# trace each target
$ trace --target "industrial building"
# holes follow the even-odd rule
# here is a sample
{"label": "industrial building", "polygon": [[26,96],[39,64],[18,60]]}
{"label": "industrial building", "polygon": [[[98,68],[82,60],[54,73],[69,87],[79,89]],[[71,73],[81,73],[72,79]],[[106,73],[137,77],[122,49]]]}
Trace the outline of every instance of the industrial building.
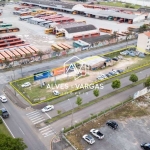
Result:
{"label": "industrial building", "polygon": [[83,66],[81,67],[85,68],[85,66],[87,70],[93,70],[97,68],[99,68],[103,66],[104,66],[104,64],[106,60],[106,59],[99,56],[90,56],[92,57],[87,57],[83,59],[76,62],[77,67]]}
{"label": "industrial building", "polygon": [[[81,4],[75,4],[63,2],[50,1],[36,0],[22,0],[22,4],[29,4],[39,6],[42,8],[51,9],[60,11],[67,12],[75,14],[80,14],[89,17],[98,18],[96,19],[101,19],[112,20],[117,21],[121,23],[125,22],[130,24],[142,21],[150,18],[150,12],[148,11],[146,11],[143,13],[139,11],[132,12],[130,10],[130,13],[125,11],[119,11],[111,8],[105,9],[100,9],[100,7],[99,7],[96,9],[88,8]],[[136,13],[138,12],[138,14]]]}
{"label": "industrial building", "polygon": [[74,36],[76,36],[84,34],[89,34],[95,32],[93,33],[97,33],[100,31],[93,25],[85,25],[76,27],[65,28],[61,30],[65,33],[65,38],[68,39],[73,39]]}
{"label": "industrial building", "polygon": [[146,32],[145,32],[138,35],[137,48],[137,50],[143,53],[150,54],[150,31]]}

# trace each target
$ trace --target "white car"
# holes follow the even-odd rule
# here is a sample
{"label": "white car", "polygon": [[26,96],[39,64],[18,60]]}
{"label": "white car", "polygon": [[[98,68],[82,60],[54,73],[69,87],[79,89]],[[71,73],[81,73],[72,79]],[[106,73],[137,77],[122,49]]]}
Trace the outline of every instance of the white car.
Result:
{"label": "white car", "polygon": [[99,139],[103,139],[104,137],[104,136],[100,131],[95,129],[91,129],[90,131],[93,135]]}
{"label": "white car", "polygon": [[7,102],[7,99],[5,95],[1,95],[0,98],[1,102],[3,103]]}
{"label": "white car", "polygon": [[59,91],[55,90],[54,89],[53,94],[56,96],[60,95]]}
{"label": "white car", "polygon": [[115,75],[118,75],[120,73],[116,71],[118,70],[112,70],[112,73],[113,71]]}
{"label": "white car", "polygon": [[82,138],[87,142],[92,145],[93,144],[95,143],[95,140],[91,135],[85,134]]}
{"label": "white car", "polygon": [[41,111],[43,112],[47,112],[54,109],[54,106],[52,105],[48,105],[44,107]]}
{"label": "white car", "polygon": [[29,82],[27,82],[21,85],[22,88],[31,86],[31,83]]}
{"label": "white car", "polygon": [[103,80],[109,78],[104,74],[102,74],[98,76],[97,79],[99,80]]}

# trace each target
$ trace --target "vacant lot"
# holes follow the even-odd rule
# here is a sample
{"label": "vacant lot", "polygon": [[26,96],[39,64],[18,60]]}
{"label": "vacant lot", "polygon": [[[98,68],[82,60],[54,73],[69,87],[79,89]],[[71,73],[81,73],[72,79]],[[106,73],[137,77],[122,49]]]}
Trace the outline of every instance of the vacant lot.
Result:
{"label": "vacant lot", "polygon": [[[53,93],[53,90],[58,90],[61,96],[72,91],[76,89],[81,88],[82,85],[89,84],[97,81],[96,77],[97,78],[100,74],[105,74],[109,72],[113,69],[122,69],[125,71],[131,70],[144,65],[148,63],[150,63],[150,56],[148,55],[147,54],[145,58],[134,57],[128,56],[121,56],[123,57],[113,64],[113,66],[109,66],[103,69],[101,69],[93,71],[88,71],[86,76],[84,76],[76,80],[73,78],[77,75],[76,74],[75,72],[70,72],[68,75],[68,76],[64,74],[56,76],[57,77],[51,77],[43,80],[46,84],[46,86],[42,87],[41,86],[41,82],[39,81],[34,81],[33,77],[31,77],[24,79],[18,80],[20,81],[13,82],[13,85],[27,97],[32,103],[36,103],[43,100],[57,98]],[[107,57],[111,57],[109,58],[117,57],[119,56],[119,52],[116,52],[109,54],[103,56]],[[20,86],[26,82],[30,82],[32,85],[33,86],[27,88],[23,88]],[[49,85],[49,88],[47,88],[47,85]]]}
{"label": "vacant lot", "polygon": [[[71,141],[72,144],[79,148],[79,150],[84,150],[90,148],[90,150],[109,150],[111,149],[118,150],[122,149],[127,150],[140,150],[140,144],[145,142],[149,142],[150,136],[150,130],[149,125],[150,127],[150,122],[149,118],[150,112],[149,108],[150,106],[150,92],[149,94],[129,103],[124,106],[120,107],[120,108],[110,112],[110,113],[104,116],[98,118],[82,126],[81,126],[70,133],[67,134],[67,138]],[[105,136],[104,140],[98,141],[96,138],[96,142],[94,145],[90,145],[81,139],[83,135],[89,133],[90,129],[92,129],[93,128],[97,128],[101,130],[101,131]],[[106,126],[105,124],[107,120],[115,120],[117,121],[119,125],[119,130],[115,131]]]}

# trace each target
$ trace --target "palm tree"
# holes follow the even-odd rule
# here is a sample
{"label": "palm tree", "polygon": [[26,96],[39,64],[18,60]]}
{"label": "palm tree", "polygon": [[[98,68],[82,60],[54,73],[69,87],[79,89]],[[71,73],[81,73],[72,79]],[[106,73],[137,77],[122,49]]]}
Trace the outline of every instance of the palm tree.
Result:
{"label": "palm tree", "polygon": [[118,44],[118,40],[117,31],[114,31],[112,35],[112,37],[116,39]]}
{"label": "palm tree", "polygon": [[39,51],[37,55],[40,57],[40,61],[42,61],[42,56],[45,54],[41,51]]}

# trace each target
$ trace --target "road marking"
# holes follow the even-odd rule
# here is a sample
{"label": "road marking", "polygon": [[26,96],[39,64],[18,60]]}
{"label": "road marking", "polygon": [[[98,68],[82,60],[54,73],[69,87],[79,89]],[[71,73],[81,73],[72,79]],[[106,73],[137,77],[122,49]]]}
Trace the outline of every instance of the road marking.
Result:
{"label": "road marking", "polygon": [[30,119],[31,121],[36,119],[42,116],[42,115],[35,117]]}
{"label": "road marking", "polygon": [[44,129],[50,127],[48,126],[52,126],[50,125],[47,126],[39,129],[39,131],[40,131]]}
{"label": "road marking", "polygon": [[35,124],[39,123],[45,120],[44,118],[43,120],[33,123]]}
{"label": "road marking", "polygon": [[51,134],[45,136],[43,137],[47,137],[55,133],[49,133]]}
{"label": "road marking", "polygon": [[48,117],[48,118],[52,119],[51,118],[47,113],[45,113]]}
{"label": "road marking", "polygon": [[47,135],[49,133],[53,132],[53,130],[51,130],[47,132],[42,134],[43,135]]}
{"label": "road marking", "polygon": [[36,116],[40,116],[42,114],[37,114],[33,116],[29,116],[28,118],[31,118],[29,119],[36,117]]}
{"label": "road marking", "polygon": [[44,130],[40,131],[41,133],[46,131],[53,128],[50,128],[52,127],[48,128]]}
{"label": "road marking", "polygon": [[0,116],[4,123],[7,128],[11,134],[14,139],[15,137],[8,126],[7,125],[3,118]]}
{"label": "road marking", "polygon": [[36,112],[38,111],[36,110],[37,111],[33,111],[31,112],[26,114],[27,116]]}
{"label": "road marking", "polygon": [[43,117],[37,119],[32,121],[33,123],[43,119]]}
{"label": "road marking", "polygon": [[36,113],[28,115],[27,116],[27,117],[31,117],[41,113],[37,112]]}
{"label": "road marking", "polygon": [[21,128],[19,126],[19,128],[24,135],[25,135]]}

